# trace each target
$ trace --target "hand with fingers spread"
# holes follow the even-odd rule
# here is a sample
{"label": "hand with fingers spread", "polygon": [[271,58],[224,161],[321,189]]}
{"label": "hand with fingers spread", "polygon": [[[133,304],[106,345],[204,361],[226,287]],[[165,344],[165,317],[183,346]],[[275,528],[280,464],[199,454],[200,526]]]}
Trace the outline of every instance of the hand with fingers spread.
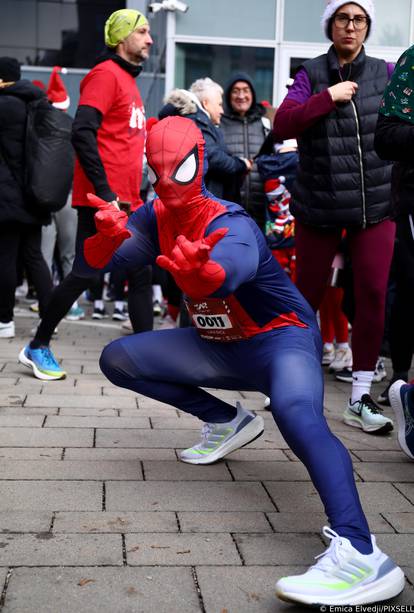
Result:
{"label": "hand with fingers spread", "polygon": [[124,211],[121,211],[115,202],[107,202],[99,198],[93,194],[88,194],[88,199],[91,205],[98,209],[94,217],[97,231],[97,234],[87,239],[84,244],[84,253],[86,262],[91,266],[95,268],[103,268],[111,259],[117,248],[122,244],[125,239],[130,237],[131,233],[126,227],[128,216]]}
{"label": "hand with fingers spread", "polygon": [[225,278],[225,271],[220,265],[210,258],[210,253],[213,248],[228,233],[228,228],[219,228],[204,238],[193,242],[182,235],[178,236],[170,257],[163,255],[157,256],[157,264],[171,273],[179,286],[188,296],[196,299],[209,296],[221,286]]}

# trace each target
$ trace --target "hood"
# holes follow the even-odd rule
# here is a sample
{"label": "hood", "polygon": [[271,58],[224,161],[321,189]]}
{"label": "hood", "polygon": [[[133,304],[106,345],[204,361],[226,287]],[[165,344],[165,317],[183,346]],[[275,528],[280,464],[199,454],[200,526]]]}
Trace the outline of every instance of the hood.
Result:
{"label": "hood", "polygon": [[97,58],[94,65],[95,66],[108,60],[112,60],[116,63],[127,72],[136,78],[140,74],[142,70],[142,66],[138,66],[127,61],[122,58],[114,51],[108,48],[106,48],[104,52],[100,55]]}
{"label": "hood", "polygon": [[164,105],[158,114],[159,120],[169,116],[179,115],[184,116],[193,115],[200,113],[208,119],[209,116],[202,106],[199,100],[195,94],[187,90],[177,88],[171,91],[168,96],[164,100]]}
{"label": "hood", "polygon": [[34,85],[30,80],[22,79],[11,84],[0,84],[0,95],[12,95],[20,98],[26,102],[29,102],[46,96],[44,92],[38,87]]}
{"label": "hood", "polygon": [[252,105],[247,114],[248,115],[254,114],[258,114],[261,116],[265,114],[265,109],[261,104],[257,103],[256,92],[251,77],[246,73],[241,71],[232,73],[225,86],[224,91],[225,113],[227,116],[235,115],[232,110],[230,102],[230,93],[231,89],[235,82],[239,81],[243,81],[248,83],[251,89],[253,96],[253,100]]}

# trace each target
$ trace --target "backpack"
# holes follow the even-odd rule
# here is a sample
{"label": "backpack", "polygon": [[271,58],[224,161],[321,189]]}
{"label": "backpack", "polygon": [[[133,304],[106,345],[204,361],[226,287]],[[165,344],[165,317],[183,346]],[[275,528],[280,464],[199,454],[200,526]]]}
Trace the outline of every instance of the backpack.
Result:
{"label": "backpack", "polygon": [[43,213],[52,213],[58,211],[65,205],[72,185],[74,165],[74,152],[71,142],[72,118],[64,112],[52,106],[45,97],[27,103],[27,116],[25,142],[25,193],[37,206]]}

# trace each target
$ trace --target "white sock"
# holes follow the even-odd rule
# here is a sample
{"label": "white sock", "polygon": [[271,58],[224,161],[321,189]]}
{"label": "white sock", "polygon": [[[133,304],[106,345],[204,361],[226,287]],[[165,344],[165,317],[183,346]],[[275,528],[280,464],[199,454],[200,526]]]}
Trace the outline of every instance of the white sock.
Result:
{"label": "white sock", "polygon": [[115,301],[114,308],[122,312],[124,310],[125,302],[123,301]]}
{"label": "white sock", "polygon": [[347,342],[343,342],[341,343],[337,343],[337,349],[349,349],[349,343]]}
{"label": "white sock", "polygon": [[374,374],[374,371],[354,371],[352,374],[353,381],[352,384],[351,403],[361,400],[362,395],[370,393],[371,385]]}
{"label": "white sock", "polygon": [[153,285],[152,288],[153,298],[153,302],[154,302],[158,301],[161,305],[162,299],[162,295],[161,286],[159,285]]}
{"label": "white sock", "polygon": [[334,347],[333,343],[324,343],[324,344],[323,348],[327,351],[331,351],[335,348]]}
{"label": "white sock", "polygon": [[94,303],[94,308],[97,309],[103,310],[104,309],[104,305],[103,300],[95,300]]}

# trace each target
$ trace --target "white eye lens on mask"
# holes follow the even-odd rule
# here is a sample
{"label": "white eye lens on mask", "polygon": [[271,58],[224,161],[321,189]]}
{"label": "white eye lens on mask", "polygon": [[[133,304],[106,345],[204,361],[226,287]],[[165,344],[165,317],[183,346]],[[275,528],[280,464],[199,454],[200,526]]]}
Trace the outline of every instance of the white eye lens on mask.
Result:
{"label": "white eye lens on mask", "polygon": [[176,171],[174,177],[173,177],[176,182],[185,184],[190,182],[195,176],[197,172],[197,162],[195,154],[191,153],[181,164]]}
{"label": "white eye lens on mask", "polygon": [[157,182],[158,178],[156,174],[150,166],[148,163],[148,176],[149,180],[153,186],[156,182]]}

